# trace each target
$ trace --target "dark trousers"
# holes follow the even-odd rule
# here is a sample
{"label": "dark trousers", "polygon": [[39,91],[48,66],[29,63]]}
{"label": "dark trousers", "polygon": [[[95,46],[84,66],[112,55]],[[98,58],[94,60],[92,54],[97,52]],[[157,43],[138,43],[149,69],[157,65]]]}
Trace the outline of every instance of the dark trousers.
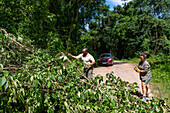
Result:
{"label": "dark trousers", "polygon": [[85,75],[88,79],[92,79],[93,77],[93,68],[91,67],[89,68],[84,68],[84,77]]}

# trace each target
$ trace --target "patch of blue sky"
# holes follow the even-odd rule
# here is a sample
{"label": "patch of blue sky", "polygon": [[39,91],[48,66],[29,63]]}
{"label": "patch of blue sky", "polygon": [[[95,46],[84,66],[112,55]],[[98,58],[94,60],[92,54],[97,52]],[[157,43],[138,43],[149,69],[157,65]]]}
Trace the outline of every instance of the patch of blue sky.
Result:
{"label": "patch of blue sky", "polygon": [[124,0],[126,1],[120,0],[106,0],[106,4],[110,6],[110,10],[113,10],[113,7],[119,5],[123,6],[123,3],[127,2],[125,3],[127,3],[133,0]]}

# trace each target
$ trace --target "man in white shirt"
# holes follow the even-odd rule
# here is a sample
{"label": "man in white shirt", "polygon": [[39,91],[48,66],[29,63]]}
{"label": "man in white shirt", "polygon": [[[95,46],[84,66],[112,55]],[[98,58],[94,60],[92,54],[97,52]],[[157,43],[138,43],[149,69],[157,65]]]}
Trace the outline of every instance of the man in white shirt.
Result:
{"label": "man in white shirt", "polygon": [[69,53],[68,52],[68,56],[69,56],[75,59],[81,59],[83,61],[84,67],[84,72],[85,76],[89,78],[90,79],[94,78],[93,77],[93,70],[92,65],[96,64],[95,63],[95,60],[92,55],[88,53],[88,49],[86,48],[84,48],[83,51],[83,53],[78,55],[79,56],[74,56]]}

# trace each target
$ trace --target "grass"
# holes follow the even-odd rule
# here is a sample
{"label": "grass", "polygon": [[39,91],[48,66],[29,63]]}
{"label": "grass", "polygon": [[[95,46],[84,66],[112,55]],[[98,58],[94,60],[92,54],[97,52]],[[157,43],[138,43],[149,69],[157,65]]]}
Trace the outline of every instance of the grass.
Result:
{"label": "grass", "polygon": [[[150,58],[146,60],[150,63],[151,67],[151,72],[152,78],[150,82],[149,82],[152,94],[155,94],[153,95],[159,98],[165,99],[167,100],[165,100],[168,105],[170,105],[170,61],[168,60],[164,60],[158,59]],[[135,58],[128,60],[126,59],[120,60],[124,62],[135,63],[137,66],[140,61],[140,58]]]}
{"label": "grass", "polygon": [[[170,99],[170,69],[169,71],[170,67],[170,62],[167,62],[163,61],[161,62],[157,62],[151,63],[151,68],[152,78],[153,78],[151,82],[151,87],[153,90],[153,95],[154,93],[156,97],[162,98],[160,97]],[[170,100],[166,100],[167,104],[170,105]]]}

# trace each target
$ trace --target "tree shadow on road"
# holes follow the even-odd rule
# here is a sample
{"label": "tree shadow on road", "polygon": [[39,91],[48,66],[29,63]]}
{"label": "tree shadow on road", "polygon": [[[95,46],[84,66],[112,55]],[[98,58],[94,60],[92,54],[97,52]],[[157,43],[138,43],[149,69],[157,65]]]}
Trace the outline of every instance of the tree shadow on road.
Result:
{"label": "tree shadow on road", "polygon": [[100,65],[97,67],[111,67],[113,65]]}
{"label": "tree shadow on road", "polygon": [[114,65],[124,64],[128,62],[114,62]]}
{"label": "tree shadow on road", "polygon": [[116,65],[124,64],[128,62],[114,62],[114,64],[112,65],[98,65],[98,67],[108,67]]}

